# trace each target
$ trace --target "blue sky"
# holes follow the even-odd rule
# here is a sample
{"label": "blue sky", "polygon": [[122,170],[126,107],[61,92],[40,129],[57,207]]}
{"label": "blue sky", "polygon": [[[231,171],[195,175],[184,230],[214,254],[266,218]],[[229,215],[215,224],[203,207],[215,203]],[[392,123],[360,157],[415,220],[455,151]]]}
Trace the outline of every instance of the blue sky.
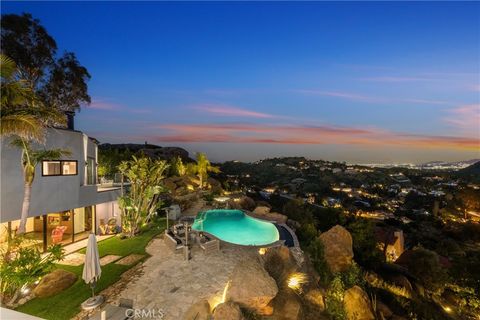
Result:
{"label": "blue sky", "polygon": [[29,12],[41,22],[56,40],[60,50],[74,51],[93,77],[89,83],[93,104],[83,108],[77,117],[77,127],[103,142],[144,142],[185,147],[189,152],[206,151],[213,160],[253,160],[269,156],[294,155],[351,162],[419,162],[433,160],[457,160],[479,157],[480,139],[480,3],[384,2],[358,3],[284,3],[243,3],[83,2],[2,2],[2,13]]}

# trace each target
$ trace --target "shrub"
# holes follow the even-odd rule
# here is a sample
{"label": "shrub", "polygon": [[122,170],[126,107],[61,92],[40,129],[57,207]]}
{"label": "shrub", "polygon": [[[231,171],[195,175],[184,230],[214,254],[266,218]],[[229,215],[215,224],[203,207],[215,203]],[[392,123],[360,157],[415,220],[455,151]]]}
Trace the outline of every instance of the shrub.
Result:
{"label": "shrub", "polygon": [[404,264],[411,273],[424,284],[425,288],[427,288],[431,291],[441,291],[446,283],[447,277],[447,272],[440,262],[439,257],[435,252],[422,248],[417,248],[412,251]]}
{"label": "shrub", "polygon": [[318,233],[318,232],[313,223],[305,223],[307,224],[302,224],[300,228],[297,233],[299,238],[299,241],[304,244],[309,244],[313,239],[317,237]]}
{"label": "shrub", "polygon": [[346,288],[350,288],[356,285],[364,289],[365,287],[365,281],[362,270],[354,261],[351,266],[345,271],[341,273],[340,274],[343,283]]}
{"label": "shrub", "polygon": [[326,311],[331,318],[335,320],[342,320],[347,318],[346,312],[344,306],[343,300],[345,291],[345,287],[340,275],[335,276],[327,290],[325,298],[326,304]]}
{"label": "shrub", "polygon": [[376,240],[374,234],[374,224],[370,221],[363,219],[356,219],[347,225],[346,227],[351,234],[353,239],[353,248],[356,261],[361,265],[367,267],[367,269],[374,269],[383,263],[385,259],[382,252],[378,249]]}
{"label": "shrub", "polygon": [[332,274],[324,257],[324,246],[320,238],[316,237],[310,244],[307,249],[312,263],[315,269],[320,277],[320,282],[324,285],[328,284],[332,278]]}
{"label": "shrub", "polygon": [[22,236],[16,236],[9,245],[9,248],[1,253],[0,262],[0,277],[1,281],[0,290],[2,300],[8,296],[12,298],[7,304],[13,304],[18,297],[22,287],[30,285],[38,280],[44,275],[51,271],[56,261],[63,259],[64,254],[63,249],[60,245],[54,245],[48,248],[47,252],[44,256],[36,246],[28,246],[27,240]]}

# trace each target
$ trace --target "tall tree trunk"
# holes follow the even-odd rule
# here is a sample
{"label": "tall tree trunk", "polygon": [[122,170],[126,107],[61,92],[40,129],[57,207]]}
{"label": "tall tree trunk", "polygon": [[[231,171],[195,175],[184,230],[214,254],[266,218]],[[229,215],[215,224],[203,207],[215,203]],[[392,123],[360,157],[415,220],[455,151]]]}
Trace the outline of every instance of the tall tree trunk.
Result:
{"label": "tall tree trunk", "polygon": [[22,206],[21,219],[19,227],[17,231],[17,234],[22,234],[26,232],[26,224],[28,216],[28,211],[29,213],[31,194],[32,184],[30,183],[25,183],[24,188],[24,196]]}

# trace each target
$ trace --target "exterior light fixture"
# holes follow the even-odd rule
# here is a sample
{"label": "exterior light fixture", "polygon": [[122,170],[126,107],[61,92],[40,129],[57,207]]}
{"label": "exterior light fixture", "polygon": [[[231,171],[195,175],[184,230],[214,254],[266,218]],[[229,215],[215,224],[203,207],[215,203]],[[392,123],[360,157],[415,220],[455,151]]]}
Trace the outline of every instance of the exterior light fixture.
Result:
{"label": "exterior light fixture", "polygon": [[301,292],[302,290],[302,285],[308,282],[308,278],[306,274],[298,272],[291,274],[290,276],[287,280],[287,286],[293,290],[297,292]]}

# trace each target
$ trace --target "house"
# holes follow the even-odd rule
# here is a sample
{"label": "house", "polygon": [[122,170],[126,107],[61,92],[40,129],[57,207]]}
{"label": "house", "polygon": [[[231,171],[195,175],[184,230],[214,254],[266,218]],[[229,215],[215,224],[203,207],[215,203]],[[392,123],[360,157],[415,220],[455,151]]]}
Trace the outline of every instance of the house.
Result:
{"label": "house", "polygon": [[[37,165],[31,192],[31,199],[26,228],[26,237],[30,239],[31,245],[35,245],[44,251],[52,244],[67,244],[87,238],[91,232],[105,234],[117,229],[120,224],[120,213],[117,200],[121,193],[122,186],[118,184],[101,185],[97,183],[98,147],[98,142],[80,131],[74,130],[72,120],[68,128],[48,128],[45,146],[34,146],[39,149],[44,148],[49,149],[58,148],[68,150],[70,154],[59,159],[43,161]],[[21,164],[21,150],[10,145],[10,139],[1,139],[1,158],[0,241],[4,243],[9,235],[14,234],[19,227],[24,193],[24,182]]]}
{"label": "house", "polygon": [[377,227],[375,230],[375,236],[377,243],[382,251],[383,251],[388,262],[395,261],[402,255],[405,250],[405,241],[403,231],[399,229],[393,228],[383,228]]}

